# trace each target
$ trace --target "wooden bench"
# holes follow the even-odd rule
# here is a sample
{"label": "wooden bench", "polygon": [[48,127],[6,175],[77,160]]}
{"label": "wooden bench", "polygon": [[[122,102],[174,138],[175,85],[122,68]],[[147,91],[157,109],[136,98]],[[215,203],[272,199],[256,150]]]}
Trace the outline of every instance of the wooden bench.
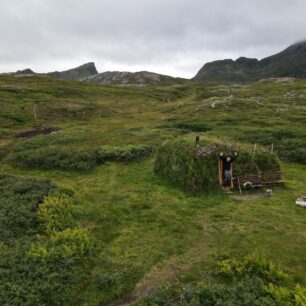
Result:
{"label": "wooden bench", "polygon": [[264,185],[281,184],[285,182],[283,179],[283,175],[282,171],[273,171],[275,172],[271,172],[263,173],[262,176],[262,181]]}
{"label": "wooden bench", "polygon": [[247,188],[253,189],[257,189],[263,187],[264,185],[263,183],[261,174],[256,174],[252,175],[238,176],[238,177],[234,179],[240,191],[241,194],[242,190],[243,189],[249,189]]}
{"label": "wooden bench", "polygon": [[242,189],[257,189],[268,185],[277,184],[281,184],[285,182],[282,175],[282,171],[273,171],[275,172],[271,172],[256,174],[251,175],[239,176],[233,179],[240,191],[240,193],[242,193]]}

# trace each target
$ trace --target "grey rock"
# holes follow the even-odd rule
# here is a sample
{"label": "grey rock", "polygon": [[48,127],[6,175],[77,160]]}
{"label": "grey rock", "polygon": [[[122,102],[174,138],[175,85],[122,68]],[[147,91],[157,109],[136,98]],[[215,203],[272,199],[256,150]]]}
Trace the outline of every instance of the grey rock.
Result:
{"label": "grey rock", "polygon": [[98,74],[98,72],[93,62],[90,62],[75,68],[61,72],[56,72],[58,71],[47,73],[48,76],[50,76],[67,80],[74,80],[79,81],[87,77],[89,77]]}
{"label": "grey rock", "polygon": [[270,78],[286,78],[287,80],[291,78],[306,78],[306,40],[292,45],[283,51],[275,55],[270,56],[261,60],[241,57],[234,61],[230,59],[216,61],[205,64],[196,75],[193,80],[199,81],[229,83],[238,83],[254,81]]}

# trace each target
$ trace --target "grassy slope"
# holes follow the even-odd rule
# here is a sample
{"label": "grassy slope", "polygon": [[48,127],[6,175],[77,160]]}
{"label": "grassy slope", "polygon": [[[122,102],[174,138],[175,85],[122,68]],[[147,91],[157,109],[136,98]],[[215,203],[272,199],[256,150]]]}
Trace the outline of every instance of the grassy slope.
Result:
{"label": "grassy slope", "polygon": [[[49,178],[59,185],[73,189],[78,203],[84,212],[80,222],[90,226],[96,246],[95,254],[86,267],[89,271],[86,279],[79,280],[79,285],[72,289],[72,304],[102,305],[132,291],[137,282],[136,294],[141,294],[156,283],[186,272],[199,264],[209,264],[211,254],[225,249],[239,255],[256,252],[283,264],[296,274],[299,281],[306,285],[305,233],[306,229],[305,211],[293,205],[295,198],[305,192],[306,166],[290,163],[283,164],[287,185],[286,189],[275,190],[275,195],[270,199],[259,199],[247,201],[235,201],[224,195],[190,198],[152,174],[153,159],[127,165],[111,164],[103,165],[88,173],[30,170],[15,168],[2,161],[1,171],[22,176]],[[170,120],[204,120],[213,129],[207,133],[210,137],[226,137],[252,142],[247,131],[257,130],[260,134],[266,129],[273,131],[281,128],[291,130],[299,135],[298,141],[303,144],[305,113],[306,81],[285,84],[267,83],[231,87],[213,86],[209,87],[127,88],[97,87],[93,85],[58,81],[49,79],[0,77],[1,132],[0,145],[5,154],[17,140],[12,137],[17,129],[35,125],[59,126],[74,136],[83,135],[82,141],[69,144],[80,147],[91,147],[103,144],[149,143],[158,144],[164,139],[181,135],[182,131],[170,128],[156,128]],[[35,120],[32,110],[35,102],[38,106],[38,119]],[[291,90],[298,93],[295,97],[289,98],[283,96]],[[211,107],[211,103],[216,103],[216,107]],[[193,137],[192,133],[186,137]]]}

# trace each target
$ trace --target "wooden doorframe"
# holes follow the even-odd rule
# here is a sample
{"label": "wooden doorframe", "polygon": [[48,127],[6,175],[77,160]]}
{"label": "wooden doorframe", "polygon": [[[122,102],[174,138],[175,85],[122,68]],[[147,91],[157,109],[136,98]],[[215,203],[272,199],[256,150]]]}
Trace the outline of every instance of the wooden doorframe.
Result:
{"label": "wooden doorframe", "polygon": [[[218,162],[218,171],[219,179],[219,183],[221,187],[226,187],[224,186],[223,185],[224,181],[223,176],[223,164],[221,159],[219,159]],[[232,190],[234,188],[233,175],[233,164],[231,164],[231,184],[230,186]]]}
{"label": "wooden doorframe", "polygon": [[220,186],[223,187],[223,164],[221,159],[219,159],[218,162],[218,166],[219,182]]}

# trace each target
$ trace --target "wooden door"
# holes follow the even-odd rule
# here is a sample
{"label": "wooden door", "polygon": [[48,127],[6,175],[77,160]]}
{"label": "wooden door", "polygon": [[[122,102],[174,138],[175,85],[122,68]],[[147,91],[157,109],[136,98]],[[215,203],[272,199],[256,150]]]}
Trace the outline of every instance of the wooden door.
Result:
{"label": "wooden door", "polygon": [[218,162],[218,167],[219,179],[219,183],[222,188],[223,186],[223,164],[221,159],[219,159]]}

